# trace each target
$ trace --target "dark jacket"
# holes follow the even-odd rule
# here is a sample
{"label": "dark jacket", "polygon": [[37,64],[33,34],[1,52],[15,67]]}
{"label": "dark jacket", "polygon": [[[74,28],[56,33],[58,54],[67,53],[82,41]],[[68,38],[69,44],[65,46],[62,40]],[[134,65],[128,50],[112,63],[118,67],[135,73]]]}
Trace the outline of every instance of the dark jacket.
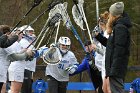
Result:
{"label": "dark jacket", "polygon": [[16,41],[18,40],[18,36],[16,35],[11,36],[13,37],[8,38],[8,36],[3,34],[0,32],[0,47],[2,48],[6,48],[10,46]]}
{"label": "dark jacket", "polygon": [[128,30],[128,28],[132,27],[131,26],[131,23],[129,18],[127,14],[123,12],[122,17],[121,17],[116,21],[113,23],[113,32],[109,37],[107,40],[104,36],[103,38],[100,34],[96,37],[105,47],[106,45],[106,53],[105,62],[106,76],[122,78],[124,79],[127,71],[128,59],[129,59],[130,43],[130,34]]}

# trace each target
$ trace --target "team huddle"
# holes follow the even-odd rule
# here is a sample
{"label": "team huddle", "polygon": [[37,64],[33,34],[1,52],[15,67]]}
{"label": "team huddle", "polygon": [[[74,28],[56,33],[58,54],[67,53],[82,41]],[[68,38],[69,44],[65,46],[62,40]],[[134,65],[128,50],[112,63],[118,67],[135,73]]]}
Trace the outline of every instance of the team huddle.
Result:
{"label": "team huddle", "polygon": [[[70,37],[64,36],[60,36],[58,40],[48,46],[43,46],[35,49],[34,42],[37,37],[34,30],[30,25],[26,25],[16,28],[14,31],[10,32],[10,27],[6,25],[0,25],[0,83],[0,89],[1,91],[3,86],[7,81],[7,77],[11,84],[9,93],[32,93],[32,84],[33,72],[35,72],[36,64],[36,58],[42,58],[45,63],[47,63],[45,74],[47,78],[48,85],[48,89],[49,93],[66,93],[69,80],[69,77],[87,70],[89,74],[90,78],[95,89],[96,93],[124,93],[124,81],[127,70],[128,61],[129,57],[130,41],[130,34],[128,29],[132,26],[128,14],[124,10],[124,2],[118,2],[110,5],[109,11],[105,11],[105,12],[101,14],[98,20],[98,24],[91,32],[92,38],[84,43],[83,47],[86,53],[85,57],[83,58],[82,62],[79,63],[76,58],[74,53],[70,50],[72,42],[71,43]],[[51,20],[53,25],[54,20]],[[53,19],[58,17],[58,16]]]}

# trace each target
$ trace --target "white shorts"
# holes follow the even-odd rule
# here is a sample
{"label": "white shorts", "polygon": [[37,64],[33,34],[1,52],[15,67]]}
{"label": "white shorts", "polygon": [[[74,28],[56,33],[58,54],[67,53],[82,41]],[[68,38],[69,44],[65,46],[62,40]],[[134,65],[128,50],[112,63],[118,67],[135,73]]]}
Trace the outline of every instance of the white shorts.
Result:
{"label": "white shorts", "polygon": [[7,79],[7,71],[9,66],[0,66],[0,82],[2,82],[6,83]]}
{"label": "white shorts", "polygon": [[16,62],[12,62],[9,67],[8,70],[9,77],[9,81],[12,81],[23,82],[24,76],[25,65],[25,61],[22,62],[18,61]]}
{"label": "white shorts", "polygon": [[24,72],[11,71],[8,70],[9,74],[9,81],[10,81],[23,82],[24,78]]}

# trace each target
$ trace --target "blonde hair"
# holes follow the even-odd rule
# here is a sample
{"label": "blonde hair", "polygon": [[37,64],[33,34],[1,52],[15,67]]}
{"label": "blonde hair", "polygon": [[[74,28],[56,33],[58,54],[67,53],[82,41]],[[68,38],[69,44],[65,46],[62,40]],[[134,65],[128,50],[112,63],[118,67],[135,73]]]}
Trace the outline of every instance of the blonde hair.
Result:
{"label": "blonde hair", "polygon": [[100,17],[99,22],[104,22],[102,23],[106,24],[109,16],[109,12],[107,11],[103,12],[105,13],[100,14]]}
{"label": "blonde hair", "polygon": [[109,14],[109,18],[106,25],[108,35],[109,34],[113,33],[112,32],[113,27],[113,23],[117,20],[118,20],[119,17],[121,17],[121,15],[114,16],[111,14]]}
{"label": "blonde hair", "polygon": [[99,25],[103,32],[104,31],[106,30],[106,25],[108,20],[109,12],[107,11],[103,12],[105,13],[100,14],[100,17],[98,21]]}

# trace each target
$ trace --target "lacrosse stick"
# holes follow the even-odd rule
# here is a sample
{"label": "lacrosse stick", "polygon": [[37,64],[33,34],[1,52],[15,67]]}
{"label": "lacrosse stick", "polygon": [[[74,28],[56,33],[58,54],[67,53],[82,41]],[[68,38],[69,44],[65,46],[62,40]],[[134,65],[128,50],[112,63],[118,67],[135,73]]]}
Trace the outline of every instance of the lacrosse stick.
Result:
{"label": "lacrosse stick", "polygon": [[45,32],[42,37],[39,43],[38,42],[38,46],[35,48],[38,49],[46,35],[46,34],[48,31],[50,27],[46,27],[48,28],[42,32]]}
{"label": "lacrosse stick", "polygon": [[55,40],[55,45],[57,42],[57,40],[58,36],[57,38],[58,34],[60,25],[60,20],[59,20],[56,33]]}
{"label": "lacrosse stick", "polygon": [[42,0],[34,0],[34,4],[32,6],[27,12],[20,20],[12,29],[11,32],[15,30],[14,29],[22,22],[22,20],[26,18],[27,16],[33,9],[34,8],[40,4]]}
{"label": "lacrosse stick", "polygon": [[96,13],[97,23],[98,25],[99,15],[99,2],[100,1],[96,0]]}
{"label": "lacrosse stick", "polygon": [[[40,41],[37,47],[37,50],[45,37],[46,34],[51,26],[55,26],[61,18],[61,15],[57,13],[52,17],[48,17],[51,18],[48,22],[47,27],[47,29],[43,35],[43,36]],[[44,31],[43,30],[43,32],[44,32]]]}
{"label": "lacrosse stick", "polygon": [[[84,11],[83,6],[84,0],[78,0],[78,4],[76,1],[77,0],[73,0],[73,1],[75,4],[77,8],[77,10],[79,13],[80,15],[81,13],[81,16],[86,25],[86,27],[88,31],[88,33],[91,43],[93,43],[93,42],[90,32],[89,28],[86,17]],[[81,27],[81,29],[82,29],[82,28]]]}
{"label": "lacrosse stick", "polygon": [[59,49],[58,48],[53,46],[54,47],[50,47],[44,54],[43,57],[43,61],[48,64],[52,65],[56,65],[57,64],[61,61],[62,57],[62,56]]}
{"label": "lacrosse stick", "polygon": [[34,42],[34,45],[36,45],[37,41],[38,41],[45,30],[48,23],[49,19],[47,19],[45,24],[41,31],[37,37]]}
{"label": "lacrosse stick", "polygon": [[50,41],[50,40],[52,37],[52,36],[54,33],[56,29],[56,28],[55,26],[52,30],[51,28],[47,35],[44,41],[46,41],[44,43],[47,47],[49,45]]}
{"label": "lacrosse stick", "polygon": [[[51,9],[49,13],[49,17],[46,22],[40,33],[35,42],[34,45],[36,44],[40,37],[48,26],[52,26],[56,24],[54,23],[57,23],[59,18],[60,20],[61,16],[59,14],[55,14],[58,12],[54,11],[56,8],[55,8],[58,4],[54,6],[53,7],[52,9]],[[37,47],[38,49],[40,45],[42,41],[41,41]],[[45,36],[44,36],[42,40],[43,40]]]}
{"label": "lacrosse stick", "polygon": [[73,28],[71,29],[73,30],[71,30],[76,38],[82,46],[82,47],[84,50],[85,51],[86,51],[83,43],[82,42],[82,41],[76,30],[72,24],[72,21],[71,23],[70,18],[66,9],[67,9],[67,2],[63,2],[65,3],[59,5],[59,10],[61,11],[62,19],[62,21],[65,23],[62,25],[66,25],[67,29]]}
{"label": "lacrosse stick", "polygon": [[84,23],[82,18],[82,14],[81,16],[80,11],[78,11],[76,6],[75,4],[72,8],[72,12],[73,18],[75,22],[82,30],[87,30],[85,29],[84,29],[83,25]]}
{"label": "lacrosse stick", "polygon": [[31,22],[30,21],[29,25],[26,26],[21,32],[25,31],[28,27],[35,23],[42,15],[47,14],[45,13],[51,9],[51,7],[45,10],[39,15]]}
{"label": "lacrosse stick", "polygon": [[56,47],[56,43],[59,29],[60,23],[60,18],[57,24],[57,28],[55,40],[54,46],[52,43],[50,46],[50,47],[47,52],[44,53],[43,57],[43,61],[48,64],[53,65],[58,64],[62,58],[62,56],[59,49]]}
{"label": "lacrosse stick", "polygon": [[[43,15],[48,11],[50,10],[56,5],[60,3],[60,1],[54,2],[53,1],[47,6],[49,7],[45,10],[39,15],[28,25],[27,26],[26,28],[21,31],[22,32],[25,30],[34,23]],[[33,45],[35,45],[39,38],[42,34],[48,22],[48,21],[47,19],[46,23],[41,31],[41,32],[37,38],[35,38],[27,48],[29,48],[34,42],[35,44]],[[35,43],[35,41],[36,41],[36,42]]]}
{"label": "lacrosse stick", "polygon": [[[55,26],[59,20],[60,19],[62,18],[59,12],[60,12],[57,7],[58,7],[59,4],[56,5],[51,9],[49,13],[49,17],[47,21],[46,22],[46,23],[43,28],[37,39],[35,43],[39,40],[39,38],[42,34],[44,32],[44,28],[48,25],[49,26]],[[45,36],[46,35],[44,35],[38,45],[37,48],[38,49],[41,43]]]}
{"label": "lacrosse stick", "polygon": [[[69,15],[68,18],[68,22],[72,29],[72,31],[74,35],[81,45],[85,52],[86,52],[84,45],[81,39],[76,30],[72,24],[72,22],[70,20]],[[67,10],[65,9],[64,9],[67,14],[68,16]],[[80,24],[79,26],[81,26]],[[83,30],[85,30],[84,28]],[[67,25],[67,24],[66,23],[66,25]]]}

